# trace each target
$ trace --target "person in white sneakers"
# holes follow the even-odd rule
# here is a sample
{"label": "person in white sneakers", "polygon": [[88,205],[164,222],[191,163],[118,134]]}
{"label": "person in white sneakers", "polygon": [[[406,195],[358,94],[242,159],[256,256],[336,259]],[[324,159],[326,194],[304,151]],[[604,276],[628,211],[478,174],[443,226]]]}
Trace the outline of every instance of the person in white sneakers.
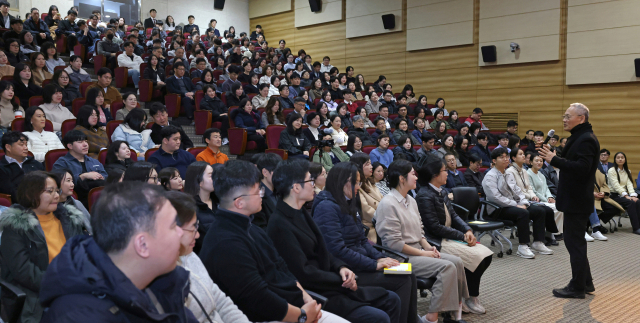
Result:
{"label": "person in white sneakers", "polygon": [[[487,200],[500,206],[499,212],[494,208],[488,205],[487,210],[492,218],[512,221],[517,224],[519,243],[517,255],[521,257],[531,259],[535,258],[533,251],[547,255],[553,254],[553,251],[547,248],[544,243],[545,239],[545,210],[535,205],[530,204],[516,184],[509,185],[508,181],[516,181],[510,176],[506,176],[505,170],[509,163],[509,158],[507,149],[503,148],[495,148],[491,154],[491,159],[495,165],[492,169],[488,171],[483,180],[482,184]],[[530,241],[529,221],[533,221],[533,231],[534,241],[530,248],[528,245]]]}
{"label": "person in white sneakers", "polygon": [[138,83],[140,79],[140,66],[143,62],[142,58],[134,53],[135,46],[132,42],[128,41],[124,43],[125,53],[119,55],[117,59],[119,67],[128,67],[128,76],[132,77],[136,90],[138,87]]}

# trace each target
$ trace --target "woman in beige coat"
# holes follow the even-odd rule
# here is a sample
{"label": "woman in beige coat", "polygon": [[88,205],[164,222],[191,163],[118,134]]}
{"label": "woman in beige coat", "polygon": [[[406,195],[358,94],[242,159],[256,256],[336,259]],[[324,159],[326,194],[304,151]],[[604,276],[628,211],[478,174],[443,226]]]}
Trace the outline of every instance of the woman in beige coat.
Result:
{"label": "woman in beige coat", "polygon": [[362,221],[369,229],[367,237],[372,242],[377,243],[377,237],[375,228],[372,223],[372,219],[379,204],[383,197],[377,186],[375,184],[373,177],[373,168],[368,154],[362,153],[356,153],[351,157],[350,161],[355,163],[358,167],[362,184],[360,187],[359,192],[362,215]]}

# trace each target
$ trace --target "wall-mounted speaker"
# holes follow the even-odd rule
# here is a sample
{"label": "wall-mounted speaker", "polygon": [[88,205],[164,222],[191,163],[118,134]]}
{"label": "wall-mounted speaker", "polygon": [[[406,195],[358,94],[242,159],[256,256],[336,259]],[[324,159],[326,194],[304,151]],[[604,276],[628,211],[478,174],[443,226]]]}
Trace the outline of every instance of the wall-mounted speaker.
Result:
{"label": "wall-mounted speaker", "polygon": [[490,62],[496,62],[497,58],[497,53],[495,44],[490,46],[482,46],[481,49],[482,54],[483,58],[483,62],[487,63]]}
{"label": "wall-mounted speaker", "polygon": [[223,9],[225,4],[225,0],[214,0],[214,9],[218,9],[221,10]]}
{"label": "wall-mounted speaker", "polygon": [[637,58],[634,60],[635,68],[636,77],[640,77],[640,58]]}
{"label": "wall-mounted speaker", "polygon": [[394,29],[395,27],[395,18],[394,14],[384,14],[386,15],[382,15],[382,19],[384,27],[384,29]]}
{"label": "wall-mounted speaker", "polygon": [[322,4],[321,0],[309,0],[309,4],[312,12],[317,12],[321,11],[322,5]]}

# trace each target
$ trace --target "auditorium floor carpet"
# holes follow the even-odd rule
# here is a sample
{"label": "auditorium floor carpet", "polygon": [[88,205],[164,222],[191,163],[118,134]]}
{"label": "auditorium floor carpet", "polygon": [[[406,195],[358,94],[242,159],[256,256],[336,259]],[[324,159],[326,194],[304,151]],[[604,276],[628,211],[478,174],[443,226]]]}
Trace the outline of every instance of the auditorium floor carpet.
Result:
{"label": "auditorium floor carpet", "polygon": [[[518,257],[514,248],[513,254],[498,258],[499,247],[490,247],[490,237],[483,237],[481,242],[491,248],[494,252],[492,263],[483,276],[480,289],[480,299],[487,311],[485,315],[463,314],[463,319],[469,322],[516,322],[520,323],[529,322],[593,323],[598,322],[607,323],[640,322],[640,236],[631,233],[630,221],[626,218],[622,218],[623,227],[614,233],[607,233],[608,241],[596,241],[588,243],[588,255],[596,289],[595,295],[587,295],[585,300],[558,299],[552,296],[552,289],[565,286],[571,277],[569,255],[562,241],[559,246],[551,247],[554,251],[554,255],[545,256],[537,254],[535,259],[526,259]],[[429,304],[429,297],[418,299],[418,310],[421,315],[426,314]],[[517,240],[512,240],[513,245],[517,249]]]}

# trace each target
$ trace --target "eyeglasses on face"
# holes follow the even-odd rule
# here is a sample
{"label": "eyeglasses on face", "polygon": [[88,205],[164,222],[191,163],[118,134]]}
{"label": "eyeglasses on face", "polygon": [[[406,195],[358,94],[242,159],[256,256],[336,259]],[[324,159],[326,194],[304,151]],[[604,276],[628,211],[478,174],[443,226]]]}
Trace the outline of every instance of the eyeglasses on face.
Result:
{"label": "eyeglasses on face", "polygon": [[303,186],[308,182],[310,182],[312,187],[315,187],[315,179],[309,179],[311,180],[307,180],[302,182],[298,182],[297,184],[301,184]]}
{"label": "eyeglasses on face", "polygon": [[242,197],[245,197],[259,195],[261,198],[264,197],[265,190],[264,187],[260,187],[260,190],[258,194],[244,194],[234,198],[234,201]]}

